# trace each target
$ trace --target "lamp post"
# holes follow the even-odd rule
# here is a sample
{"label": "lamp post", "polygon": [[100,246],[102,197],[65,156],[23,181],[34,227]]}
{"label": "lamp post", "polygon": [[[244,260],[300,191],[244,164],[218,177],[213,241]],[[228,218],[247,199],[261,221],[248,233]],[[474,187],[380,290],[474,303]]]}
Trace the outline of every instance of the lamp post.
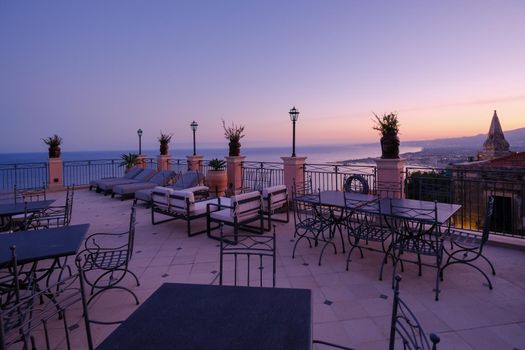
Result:
{"label": "lamp post", "polygon": [[295,148],[295,128],[296,122],[298,119],[299,112],[294,106],[289,112],[290,118],[293,124],[293,130],[292,157],[296,157]]}
{"label": "lamp post", "polygon": [[193,121],[192,122],[190,125],[193,132],[193,154],[195,157],[196,153],[196,143],[195,134],[198,126],[197,122]]}
{"label": "lamp post", "polygon": [[142,152],[141,151],[141,138],[143,133],[142,129],[138,129],[137,132],[139,139],[139,156]]}

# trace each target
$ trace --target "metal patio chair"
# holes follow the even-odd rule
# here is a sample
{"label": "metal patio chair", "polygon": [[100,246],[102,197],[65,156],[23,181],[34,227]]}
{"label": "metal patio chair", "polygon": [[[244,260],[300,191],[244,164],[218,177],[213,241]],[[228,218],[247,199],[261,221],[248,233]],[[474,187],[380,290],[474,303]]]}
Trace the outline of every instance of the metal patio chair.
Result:
{"label": "metal patio chair", "polygon": [[325,243],[321,252],[319,260],[320,265],[322,254],[327,245],[332,245],[334,249],[334,253],[337,253],[337,248],[330,238],[330,226],[329,213],[325,212],[321,206],[319,192],[313,192],[309,184],[305,185],[293,183],[292,195],[294,216],[294,232],[295,242],[291,258],[295,258],[295,252],[300,241],[306,239],[311,249],[313,240],[313,246],[318,246],[319,242]]}
{"label": "metal patio chair", "polygon": [[27,224],[25,225],[26,229],[31,230],[46,229],[50,228],[68,226],[71,221],[73,207],[75,186],[73,185],[68,187],[67,186],[66,197],[64,205],[59,205],[51,206],[45,210],[34,215],[26,216]]}
{"label": "metal patio chair", "polygon": [[[83,257],[81,268],[86,277],[85,280],[86,284],[91,287],[90,296],[87,301],[88,305],[98,295],[108,290],[117,289],[125,291],[131,294],[138,306],[139,301],[135,293],[130,289],[121,285],[122,281],[128,274],[132,276],[138,287],[140,284],[139,279],[129,268],[129,263],[133,253],[135,229],[136,217],[136,207],[132,205],[128,231],[121,233],[95,233],[86,238],[85,245],[85,249],[77,255]],[[111,245],[104,241],[109,240],[113,243]],[[120,241],[115,245],[115,240]],[[109,323],[120,323],[119,322],[106,322]]]}
{"label": "metal patio chair", "polygon": [[[437,222],[437,202],[434,202],[433,208],[410,207],[393,204],[393,200],[390,200],[390,216],[388,219],[393,232],[392,250],[394,258],[394,270],[392,280],[392,287],[394,287],[394,279],[398,263],[401,263],[401,271],[404,271],[403,262],[408,262],[418,264],[418,275],[422,276],[422,265],[436,268],[435,289],[435,300],[439,300],[439,286],[444,247],[443,246],[443,235],[439,232],[440,228]],[[422,262],[421,256],[427,256],[435,258],[435,264]],[[416,254],[417,260],[410,260],[405,258],[407,253]]]}
{"label": "metal patio chair", "polygon": [[[278,222],[289,223],[289,200],[287,188],[285,185],[278,185],[276,186],[266,187],[262,189],[262,207],[263,215],[267,220],[267,227],[264,229],[268,231],[272,228],[271,227],[272,220]],[[275,214],[285,213],[285,218],[279,217],[275,217]]]}
{"label": "metal patio chair", "polygon": [[[93,346],[88,309],[85,299],[84,281],[82,275],[74,274],[34,293],[29,297],[21,299],[5,308],[0,308],[0,349],[6,349],[12,346],[25,349],[49,349],[62,348],[73,349],[78,347],[72,343],[71,331],[77,327],[75,317],[67,317],[78,304],[82,305],[83,328],[87,342],[87,348],[92,350]],[[63,332],[61,337],[56,336],[59,330]]]}
{"label": "metal patio chair", "polygon": [[480,268],[472,263],[480,258],[485,261],[490,267],[492,275],[496,274],[493,264],[490,261],[483,253],[483,249],[485,244],[489,239],[491,223],[494,209],[494,197],[490,196],[487,202],[482,235],[480,235],[465,231],[451,229],[446,233],[445,238],[446,243],[450,243],[450,249],[446,249],[449,245],[445,243],[445,252],[448,257],[444,265],[441,270],[441,280],[443,280],[443,273],[444,269],[452,265],[459,264],[463,264],[472,267],[481,273],[486,279],[489,289],[494,289],[489,276]]}
{"label": "metal patio chair", "polygon": [[[220,265],[219,284],[223,286],[227,284],[253,286],[252,282],[258,280],[258,285],[262,288],[266,281],[271,281],[271,286],[275,288],[276,278],[276,248],[275,225],[271,234],[256,234],[244,233],[235,235],[233,234],[224,234],[223,227],[221,223],[220,246]],[[229,272],[233,273],[233,282],[225,274]],[[271,267],[271,273],[264,274],[268,269],[269,264]],[[245,278],[238,276],[243,274]]]}
{"label": "metal patio chair", "polygon": [[[364,201],[354,200],[347,197],[345,191],[345,203],[349,210],[347,230],[349,242],[351,246],[346,262],[346,269],[348,272],[352,254],[356,248],[359,252],[362,259],[364,257],[363,249],[370,251],[382,253],[384,256],[381,266],[379,279],[382,280],[383,267],[387,263],[387,259],[391,252],[390,238],[393,231],[387,226],[381,213],[381,201],[378,197],[370,201]],[[372,242],[380,243],[380,247],[376,247],[368,244]]]}
{"label": "metal patio chair", "polygon": [[405,302],[400,298],[399,287],[401,279],[400,275],[396,275],[395,280],[393,306],[390,331],[389,350],[395,350],[396,334],[402,340],[404,349],[436,350],[440,339],[436,334],[432,333],[428,336],[426,334],[416,317]]}

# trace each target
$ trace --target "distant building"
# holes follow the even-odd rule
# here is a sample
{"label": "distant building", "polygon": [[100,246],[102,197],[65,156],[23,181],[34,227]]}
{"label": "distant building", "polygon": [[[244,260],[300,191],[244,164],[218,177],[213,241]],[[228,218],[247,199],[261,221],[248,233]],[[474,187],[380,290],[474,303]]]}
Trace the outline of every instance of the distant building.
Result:
{"label": "distant building", "polygon": [[496,111],[494,112],[487,138],[483,144],[483,148],[478,154],[478,161],[454,164],[449,167],[453,174],[454,194],[455,201],[469,201],[471,205],[469,211],[463,215],[466,226],[476,229],[481,229],[487,198],[492,195],[495,199],[495,204],[491,230],[500,232],[521,235],[525,234],[525,152],[518,153],[510,151],[510,146],[504,136]]}
{"label": "distant building", "polygon": [[478,154],[478,160],[488,160],[500,157],[503,157],[512,154],[510,150],[510,146],[504,136],[502,129],[496,110],[494,112],[491,123],[488,133],[487,138],[483,144],[483,149]]}

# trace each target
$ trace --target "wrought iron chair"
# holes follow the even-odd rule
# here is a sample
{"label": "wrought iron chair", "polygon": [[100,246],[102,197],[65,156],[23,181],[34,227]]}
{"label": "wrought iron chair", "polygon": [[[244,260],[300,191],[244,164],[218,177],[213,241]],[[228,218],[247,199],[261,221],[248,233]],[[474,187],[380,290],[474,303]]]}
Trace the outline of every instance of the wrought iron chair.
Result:
{"label": "wrought iron chair", "polygon": [[11,251],[11,261],[5,266],[0,269],[0,309],[5,308],[14,303],[18,303],[20,300],[33,296],[36,286],[35,271],[33,267],[23,270],[23,266],[18,265],[16,253],[16,246],[12,246],[9,248]]}
{"label": "wrought iron chair", "polygon": [[64,205],[51,206],[42,212],[34,215],[26,216],[27,224],[25,225],[26,229],[34,229],[34,230],[68,226],[71,221],[75,189],[74,185],[67,188],[66,197]]}
{"label": "wrought iron chair", "polygon": [[[262,189],[262,206],[263,216],[267,218],[267,227],[264,229],[268,231],[271,229],[271,224],[272,220],[285,223],[289,223],[289,200],[287,188],[285,185],[276,185],[278,186],[267,187]],[[275,215],[279,213],[284,213],[286,218],[276,218]]]}
{"label": "wrought iron chair", "polygon": [[[219,284],[223,285],[231,283],[236,286],[240,284],[251,286],[254,279],[259,281],[258,286],[263,287],[264,282],[271,280],[271,286],[275,287],[276,279],[276,249],[275,226],[273,224],[273,233],[264,235],[260,234],[240,234],[236,235],[223,233],[223,225],[221,225],[220,244],[220,267]],[[266,261],[270,260],[271,268],[271,277],[266,277],[270,274],[264,274]],[[230,270],[233,274],[233,281],[227,278],[226,274]],[[241,273],[245,274],[246,278],[238,277]],[[251,277],[254,275],[259,275],[254,278]]]}
{"label": "wrought iron chair", "polygon": [[[263,219],[261,207],[261,195],[259,191],[253,191],[253,192],[241,194],[230,197],[230,206],[220,202],[207,204],[207,235],[209,238],[221,240],[221,236],[214,236],[211,234],[212,230],[222,227],[221,224],[232,226],[234,231],[234,240],[237,236],[240,229],[257,233],[263,233]],[[259,221],[259,226],[253,226],[249,224]],[[212,227],[212,223],[217,223],[216,227]]]}
{"label": "wrought iron chair", "polygon": [[[84,274],[86,284],[91,287],[90,296],[87,301],[88,304],[98,295],[108,290],[115,289],[123,290],[131,294],[138,306],[139,301],[135,293],[130,289],[119,284],[128,274],[132,276],[138,286],[140,285],[138,277],[129,268],[129,263],[133,253],[135,229],[136,217],[136,208],[132,205],[128,231],[121,233],[95,233],[89,236],[85,242],[85,249],[77,255],[83,257],[82,265],[80,267]],[[118,246],[114,246],[107,245],[101,242],[110,241],[114,245],[116,240],[120,241]],[[90,272],[99,272],[95,276]],[[109,323],[120,323],[118,322],[106,322]]]}
{"label": "wrought iron chair", "polygon": [[[312,248],[312,240],[315,246],[318,246],[319,242],[324,242],[323,252],[327,245],[332,245],[336,254],[337,249],[334,243],[329,239],[330,231],[330,223],[328,219],[328,214],[324,213],[321,207],[319,193],[314,193],[309,186],[299,185],[294,182],[292,193],[294,216],[294,221],[295,227],[294,236],[296,239],[293,249],[292,258],[295,258],[295,252],[299,243],[304,239],[308,240],[309,247]],[[322,251],[319,260],[320,265],[322,255]]]}
{"label": "wrought iron chair", "polygon": [[[348,272],[353,251],[358,248],[361,258],[364,258],[363,249],[384,254],[384,258],[381,265],[379,280],[382,280],[383,267],[387,262],[388,256],[391,255],[391,244],[389,242],[392,232],[392,230],[385,224],[383,215],[381,215],[381,202],[378,197],[370,201],[363,201],[347,198],[346,192],[344,192],[345,204],[349,212],[347,230],[349,242],[351,246],[346,262],[346,269]],[[379,249],[368,244],[374,242],[380,243]]]}
{"label": "wrought iron chair", "polygon": [[[0,308],[0,349],[6,349],[15,344],[24,349],[30,349],[43,348],[47,349],[62,348],[72,349],[77,347],[72,345],[70,331],[76,327],[69,321],[77,319],[68,317],[69,311],[79,303],[82,303],[82,312],[84,323],[84,329],[87,340],[88,349],[92,350],[93,346],[88,309],[85,299],[84,281],[82,275],[75,274],[34,293],[29,297],[21,299],[5,308]],[[59,329],[63,331],[63,337],[56,336]],[[52,331],[53,336],[49,336]]]}
{"label": "wrought iron chair", "polygon": [[43,182],[42,187],[26,188],[19,188],[15,185],[13,189],[14,191],[14,202],[16,203],[25,202],[29,202],[42,200],[46,200],[46,186]]}
{"label": "wrought iron chair", "polygon": [[492,275],[496,274],[493,264],[490,261],[483,253],[483,249],[485,244],[489,239],[492,217],[494,209],[494,197],[490,196],[487,202],[482,236],[469,232],[451,229],[445,234],[445,240],[451,243],[451,250],[447,249],[448,244],[445,244],[445,252],[448,257],[446,262],[441,270],[441,280],[443,280],[443,273],[444,269],[452,265],[459,264],[463,264],[472,267],[481,273],[486,279],[489,289],[493,289],[491,281],[487,274],[480,268],[472,263],[479,258],[483,259],[490,267]]}
{"label": "wrought iron chair", "polygon": [[389,350],[393,350],[395,346],[396,334],[400,337],[403,343],[403,349],[436,350],[437,345],[440,341],[440,339],[437,335],[432,333],[427,337],[422,327],[414,314],[403,300],[399,297],[399,286],[401,279],[400,275],[396,275],[395,280],[393,306],[390,333]]}
{"label": "wrought iron chair", "polygon": [[[398,263],[401,262],[401,270],[404,271],[403,262],[408,262],[418,264],[418,276],[422,275],[422,265],[436,268],[435,291],[435,299],[439,301],[439,286],[443,256],[443,236],[439,231],[439,226],[437,222],[437,202],[434,202],[432,208],[411,207],[394,204],[391,198],[390,203],[390,225],[393,230],[393,239],[392,246],[394,257],[394,270],[392,280],[392,287],[394,287],[394,279]],[[421,256],[429,256],[435,258],[435,264],[425,263],[422,261]],[[411,253],[416,254],[417,260],[413,260],[405,259],[405,253]]]}

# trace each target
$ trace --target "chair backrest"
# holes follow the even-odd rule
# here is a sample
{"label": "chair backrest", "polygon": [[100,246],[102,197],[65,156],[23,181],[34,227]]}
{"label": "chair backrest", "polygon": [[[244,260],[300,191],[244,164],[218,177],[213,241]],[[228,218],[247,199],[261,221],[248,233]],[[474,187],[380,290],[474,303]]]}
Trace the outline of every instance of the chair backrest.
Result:
{"label": "chair backrest", "polygon": [[288,194],[286,185],[276,185],[278,186],[267,187],[262,190],[263,208],[265,211],[277,209],[282,207],[286,205],[288,201]]}
{"label": "chair backrest", "polygon": [[483,228],[482,238],[482,242],[485,243],[489,238],[490,231],[494,209],[494,203],[495,201],[493,196],[489,196],[486,207],[484,223]]}
{"label": "chair backrest", "polygon": [[128,254],[128,259],[131,259],[134,247],[135,228],[136,224],[136,208],[134,204],[131,208],[130,221],[129,220],[128,239],[128,248],[127,246]]}
{"label": "chair backrest", "polygon": [[175,176],[175,172],[171,170],[162,170],[153,176],[149,181],[150,182],[160,186],[164,186],[168,184],[169,181]]}
{"label": "chair backrest", "polygon": [[201,172],[195,171],[188,171],[183,174],[179,178],[171,187],[174,189],[179,190],[187,188],[196,186],[200,183],[201,183],[204,177]]}
{"label": "chair backrest", "polygon": [[[93,349],[88,310],[85,302],[84,277],[76,273],[70,276],[36,291],[29,297],[20,300],[16,303],[0,310],[0,349],[6,349],[12,345],[18,343],[25,349],[33,348],[44,349],[54,349],[58,347],[72,349],[70,330],[74,328],[74,323],[78,320],[74,317],[67,317],[68,312],[81,303],[88,349]],[[63,331],[62,336],[57,336],[59,331]]]}
{"label": "chair backrest", "polygon": [[[433,231],[438,229],[437,220],[437,204],[436,200],[431,206],[424,207],[415,205],[416,206],[410,206],[403,203],[398,204],[392,199],[389,200],[390,206],[390,218],[394,226],[402,230],[409,230],[411,235],[422,235],[426,233],[432,233]],[[437,239],[437,234],[432,237]]]}
{"label": "chair backrest", "polygon": [[296,227],[301,223],[307,223],[319,219],[319,213],[321,209],[320,204],[320,193],[314,193],[311,188],[311,184],[306,186],[303,184],[298,184],[294,182],[292,189],[292,196],[294,215],[294,222]]}
{"label": "chair backrest", "polygon": [[395,275],[395,281],[393,305],[390,332],[389,349],[393,350],[395,345],[396,335],[397,333],[403,343],[404,349],[435,350],[440,340],[438,336],[432,333],[428,338],[416,317],[405,302],[399,297],[399,286],[401,279],[400,275]]}
{"label": "chair backrest", "polygon": [[[220,263],[219,285],[223,285],[228,284],[254,286],[254,282],[258,282],[258,286],[263,287],[266,283],[271,280],[271,286],[275,288],[276,266],[276,249],[275,226],[274,224],[272,234],[258,235],[260,234],[243,234],[239,233],[236,237],[234,234],[224,234],[222,225],[221,224]],[[271,272],[263,273],[269,270],[266,266],[268,265],[268,260],[271,267]],[[225,273],[233,271],[233,276],[226,276]]]}
{"label": "chair backrest", "polygon": [[65,209],[64,226],[68,226],[70,224],[72,215],[74,197],[75,185],[74,185],[67,187],[66,200],[65,205]]}
{"label": "chair backrest", "polygon": [[259,191],[254,191],[249,193],[239,194],[231,197],[231,207],[232,205],[231,213],[232,217],[237,217],[238,221],[240,221],[251,218],[255,217],[261,214],[261,195]]}
{"label": "chair backrest", "polygon": [[136,180],[142,182],[146,182],[150,180],[156,173],[156,172],[154,169],[148,168],[142,171],[133,178],[133,180]]}
{"label": "chair backrest", "polygon": [[133,179],[139,174],[143,171],[143,169],[139,167],[133,167],[127,171],[124,175],[123,177],[127,179]]}
{"label": "chair backrest", "polygon": [[44,182],[42,187],[27,188],[18,188],[15,184],[14,189],[14,203],[25,202],[29,202],[42,200],[46,200],[46,187]]}

